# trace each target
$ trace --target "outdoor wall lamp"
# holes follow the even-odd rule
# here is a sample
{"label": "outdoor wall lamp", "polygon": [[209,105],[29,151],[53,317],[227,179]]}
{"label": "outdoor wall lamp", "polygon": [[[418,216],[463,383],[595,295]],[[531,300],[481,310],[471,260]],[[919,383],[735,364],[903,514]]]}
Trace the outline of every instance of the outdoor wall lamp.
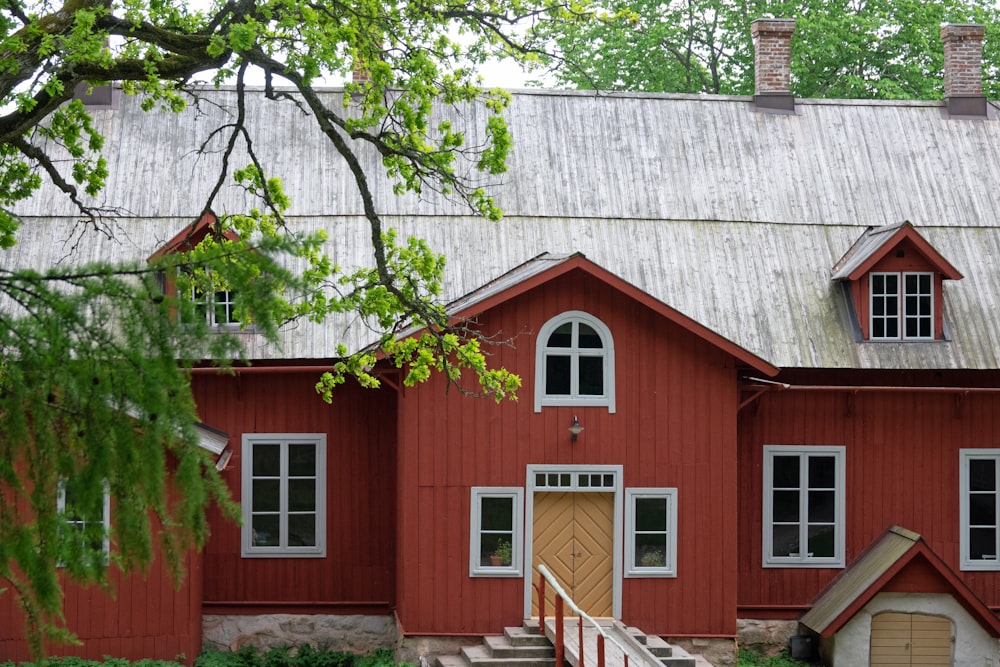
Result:
{"label": "outdoor wall lamp", "polygon": [[573,422],[569,429],[571,436],[571,441],[574,442],[577,440],[578,436],[584,429],[580,424],[576,416],[574,416]]}

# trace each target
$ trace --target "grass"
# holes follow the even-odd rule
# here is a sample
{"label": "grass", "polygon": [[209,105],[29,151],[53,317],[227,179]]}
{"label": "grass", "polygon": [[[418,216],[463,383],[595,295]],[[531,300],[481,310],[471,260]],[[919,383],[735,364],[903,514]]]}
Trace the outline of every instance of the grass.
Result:
{"label": "grass", "polygon": [[786,652],[772,657],[765,657],[748,650],[740,649],[738,656],[738,667],[812,667],[811,663],[806,662],[791,658]]}

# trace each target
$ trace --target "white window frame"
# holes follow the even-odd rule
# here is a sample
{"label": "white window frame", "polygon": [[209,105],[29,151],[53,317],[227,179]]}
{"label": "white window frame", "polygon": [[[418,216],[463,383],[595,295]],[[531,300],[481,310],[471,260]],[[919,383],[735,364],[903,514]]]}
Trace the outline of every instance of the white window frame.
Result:
{"label": "white window frame", "polygon": [[[677,577],[677,488],[643,488],[625,488],[625,578],[647,578],[651,577],[672,578]],[[636,530],[635,525],[635,503],[637,499],[665,499],[667,504],[666,521],[666,549],[664,565],[656,567],[636,565],[634,555]]]}
{"label": "white window frame", "polygon": [[[572,310],[553,317],[542,326],[536,339],[535,384],[534,411],[540,413],[542,406],[590,406],[607,407],[609,413],[615,413],[615,368],[613,339],[609,328],[597,318],[583,311]],[[602,349],[573,347],[565,348],[548,348],[547,342],[554,331],[561,325],[574,322],[588,325],[600,336],[603,345]],[[570,395],[546,395],[546,358],[550,353],[570,357]],[[579,393],[579,358],[601,356],[603,360],[603,375],[604,391],[603,395],[583,395]]]}
{"label": "white window frame", "polygon": [[[472,487],[470,495],[471,499],[470,510],[469,577],[521,577],[523,570],[523,558],[524,548],[523,535],[524,489],[520,487]],[[511,549],[511,563],[505,566],[482,565],[480,552],[482,528],[482,502],[483,498],[509,498],[512,504]]]}
{"label": "white window frame", "polygon": [[[763,534],[763,567],[772,568],[841,568],[845,567],[846,511],[846,448],[842,446],[805,446],[765,445],[763,453],[763,514],[762,518]],[[773,457],[778,456],[792,456],[807,457],[816,455],[833,456],[835,460],[834,555],[830,557],[814,557],[807,553],[793,556],[773,556],[772,534],[773,512]],[[806,544],[808,525],[808,495],[808,476],[800,475],[800,544]],[[808,467],[800,462],[800,471]]]}
{"label": "white window frame", "polygon": [[[102,507],[102,515],[99,521],[102,525],[104,531],[103,546],[103,553],[107,556],[110,552],[110,531],[111,527],[110,510],[110,488],[106,481],[104,485]],[[66,508],[66,496],[65,483],[61,479],[57,491],[57,512],[64,515]],[[74,519],[66,518],[66,522],[72,526],[85,525],[98,522],[97,520],[84,518],[85,519]]]}
{"label": "white window frame", "polygon": [[[964,571],[989,571],[1000,570],[1000,449],[994,448],[986,449],[960,449],[960,569]],[[993,462],[998,474],[997,481],[996,500],[997,504],[995,518],[996,523],[990,526],[996,530],[997,549],[993,559],[971,559],[970,520],[970,473],[969,469],[971,460],[989,460]]]}
{"label": "white window frame", "polygon": [[[207,292],[201,293],[193,286],[188,297],[197,312],[198,307],[205,308],[205,319],[208,326],[213,328],[228,329],[239,328],[241,325],[240,321],[236,320],[234,314],[235,302],[233,296],[236,293],[232,290],[221,290],[214,292]],[[227,321],[221,322],[216,320],[216,307],[220,304],[225,304],[228,317]],[[224,295],[222,299],[217,298],[219,294]]]}
{"label": "white window frame", "polygon": [[[869,272],[869,339],[875,341],[924,340],[934,340],[935,330],[934,272]],[[875,277],[895,276],[897,280],[897,309],[894,315],[887,314],[882,317],[886,319],[892,318],[896,320],[898,336],[875,336],[874,332],[875,326],[874,304],[876,297],[874,290]],[[928,296],[930,300],[930,312],[926,314],[907,312],[906,301],[909,295],[906,289],[906,279],[911,276],[928,276],[930,283],[929,294],[918,293],[914,296]],[[906,321],[913,318],[929,319],[930,325],[930,336],[906,336]],[[880,298],[887,295],[880,293]]]}
{"label": "white window frame", "polygon": [[[326,509],[327,505],[326,488],[326,452],[327,436],[321,433],[254,433],[242,435],[242,547],[241,554],[243,558],[264,557],[294,557],[317,558],[326,556]],[[316,449],[316,546],[291,546],[287,545],[288,519],[288,463],[287,448],[289,444],[313,444]],[[281,445],[280,470],[278,476],[280,489],[279,494],[279,546],[253,546],[252,503],[253,457],[254,445],[277,444]]]}

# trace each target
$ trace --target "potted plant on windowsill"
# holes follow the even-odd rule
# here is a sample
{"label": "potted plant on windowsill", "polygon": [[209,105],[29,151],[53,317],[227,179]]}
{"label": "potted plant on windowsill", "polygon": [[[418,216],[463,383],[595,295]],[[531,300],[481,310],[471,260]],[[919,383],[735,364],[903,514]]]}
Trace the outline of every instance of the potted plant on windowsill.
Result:
{"label": "potted plant on windowsill", "polygon": [[665,564],[665,556],[663,550],[656,548],[652,548],[643,554],[640,559],[640,565],[643,567],[663,567]]}
{"label": "potted plant on windowsill", "polygon": [[494,553],[490,557],[492,566],[509,566],[512,561],[512,546],[510,542],[501,538],[497,543]]}

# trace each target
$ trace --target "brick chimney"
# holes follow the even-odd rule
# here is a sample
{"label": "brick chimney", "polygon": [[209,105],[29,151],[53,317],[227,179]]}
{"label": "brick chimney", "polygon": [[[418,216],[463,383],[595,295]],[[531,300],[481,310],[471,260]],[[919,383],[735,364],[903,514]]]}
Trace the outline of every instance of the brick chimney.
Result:
{"label": "brick chimney", "polygon": [[985,31],[984,26],[977,24],[949,24],[942,25],[941,34],[944,50],[944,83],[946,104],[950,115],[987,117],[987,104],[982,88],[982,43]]}
{"label": "brick chimney", "polygon": [[794,99],[790,91],[791,51],[791,38],[795,28],[795,19],[757,19],[752,22],[751,29],[755,52],[755,90],[754,101],[757,108],[763,110],[794,111]]}

